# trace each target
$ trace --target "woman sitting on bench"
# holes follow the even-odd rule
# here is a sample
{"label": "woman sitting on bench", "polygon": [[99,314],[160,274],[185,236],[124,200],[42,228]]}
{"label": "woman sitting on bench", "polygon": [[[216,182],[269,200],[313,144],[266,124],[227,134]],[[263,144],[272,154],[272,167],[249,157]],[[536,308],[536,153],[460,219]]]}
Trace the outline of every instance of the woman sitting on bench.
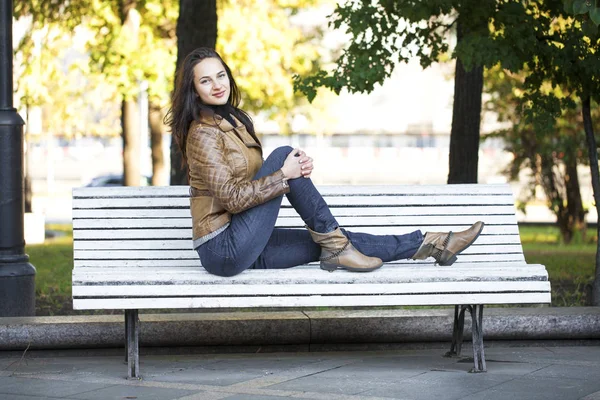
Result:
{"label": "woman sitting on bench", "polygon": [[[248,114],[239,108],[240,94],[229,68],[214,50],[200,47],[187,56],[177,74],[171,109],[166,118],[189,170],[190,204],[193,227],[193,244],[205,269],[210,273],[221,276],[233,276],[247,269],[267,269],[288,268],[319,260],[321,268],[331,272],[339,268],[354,272],[369,272],[381,267],[384,262],[407,258],[425,259],[431,256],[441,265],[450,265],[456,260],[456,256],[474,242],[483,229],[483,222],[477,222],[463,232],[423,233],[419,231],[401,235],[373,235],[342,230],[310,178],[313,168],[313,161],[304,151],[286,146],[277,148],[263,161],[261,144],[255,133],[253,124]],[[306,224],[307,230],[274,228],[284,194]]]}

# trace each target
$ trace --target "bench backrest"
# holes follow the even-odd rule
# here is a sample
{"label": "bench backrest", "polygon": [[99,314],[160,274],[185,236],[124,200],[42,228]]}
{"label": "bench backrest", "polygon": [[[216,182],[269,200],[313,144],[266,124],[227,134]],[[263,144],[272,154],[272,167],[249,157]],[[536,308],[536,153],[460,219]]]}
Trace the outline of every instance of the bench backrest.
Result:
{"label": "bench backrest", "polygon": [[[419,229],[423,231],[456,231],[464,229],[477,220],[483,220],[486,225],[479,240],[459,257],[457,263],[525,263],[519,235],[512,192],[509,185],[474,184],[470,185],[376,186],[320,186],[319,189],[341,226],[349,230],[380,234],[400,234]],[[189,209],[189,189],[185,186],[162,187],[77,188],[73,190],[74,268],[97,267],[196,267],[200,265],[197,253],[192,249],[191,219]],[[285,198],[277,222],[277,227],[302,228],[304,224]],[[399,264],[420,263],[412,260],[399,260]]]}

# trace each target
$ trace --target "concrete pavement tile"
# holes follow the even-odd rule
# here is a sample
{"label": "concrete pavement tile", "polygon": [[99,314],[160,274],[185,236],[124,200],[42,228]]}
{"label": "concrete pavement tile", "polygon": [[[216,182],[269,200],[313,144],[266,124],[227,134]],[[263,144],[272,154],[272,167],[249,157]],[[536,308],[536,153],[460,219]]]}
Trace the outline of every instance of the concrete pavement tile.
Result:
{"label": "concrete pavement tile", "polygon": [[561,347],[526,347],[504,348],[497,348],[485,349],[486,353],[486,360],[518,361],[542,363],[559,363],[559,359],[564,363],[574,365],[589,365],[600,364],[600,346],[565,346]]}
{"label": "concrete pavement tile", "polygon": [[592,393],[580,399],[581,400],[600,400],[600,391],[599,391]]}
{"label": "concrete pavement tile", "polygon": [[291,380],[286,382],[266,387],[271,390],[278,390],[297,391],[301,392],[306,391],[324,393],[351,395],[357,394],[365,391],[382,387],[390,384],[389,379],[380,379],[374,376],[365,376],[362,380],[355,377],[346,377],[340,376],[334,377],[322,376],[324,373],[313,375]]}
{"label": "concrete pavement tile", "polygon": [[[487,366],[488,374],[502,374],[509,375],[517,377],[529,374],[550,366],[551,364],[547,364],[530,363],[510,361],[500,361],[486,360]],[[470,360],[468,371],[473,365],[472,359]]]}
{"label": "concrete pavement tile", "polygon": [[120,385],[115,385],[110,387],[109,387],[71,396],[71,398],[75,398],[79,400],[121,400],[127,398],[150,400],[170,400],[174,399],[195,393],[194,391],[177,389],[170,389],[151,387]]}
{"label": "concrete pavement tile", "polygon": [[290,397],[273,396],[257,395],[239,394],[235,394],[235,395],[228,397],[227,397],[223,399],[230,400],[290,400]]}
{"label": "concrete pavement tile", "polygon": [[563,358],[573,360],[594,362],[600,364],[600,346],[563,346],[561,347],[546,347],[546,350],[556,358]]}
{"label": "concrete pavement tile", "polygon": [[412,370],[415,369],[427,371],[438,370],[457,370],[459,371],[468,370],[467,366],[465,366],[464,357],[451,357],[453,358],[443,357],[439,354],[434,357],[401,356],[379,360],[381,359],[376,359],[372,360],[368,358],[363,358],[366,367],[371,362],[375,365],[381,366],[386,365],[395,368]]}
{"label": "concrete pavement tile", "polygon": [[487,389],[514,378],[506,375],[480,374],[471,374],[463,372],[453,372],[431,371],[415,377],[403,379],[385,386],[359,393],[360,395],[367,396],[395,397],[404,399],[423,400],[428,400],[437,398],[446,400],[459,399],[467,395]]}
{"label": "concrete pavement tile", "polygon": [[600,382],[592,382],[573,379],[543,378],[529,377],[516,379],[499,385],[490,389],[486,390],[461,398],[461,400],[501,400],[512,399],[519,400],[523,399],[532,400],[577,400],[595,392],[600,389]]}
{"label": "concrete pavement tile", "polygon": [[155,375],[147,374],[145,370],[141,367],[141,373],[145,380],[149,380],[161,382],[170,382],[189,383],[222,386],[226,386],[242,382],[262,376],[263,374],[255,371],[251,372],[240,370],[213,370],[201,368],[196,368],[179,371],[173,371],[169,373],[153,374]]}
{"label": "concrete pavement tile", "polygon": [[235,357],[237,358],[218,359],[200,367],[180,368],[170,370],[162,369],[148,370],[142,365],[140,369],[145,378],[157,381],[194,383],[223,386],[231,385],[266,376],[271,376],[292,369],[315,364],[319,359],[312,359],[304,357],[278,357],[271,355],[254,355],[249,358]]}
{"label": "concrete pavement tile", "polygon": [[372,381],[373,379],[385,381],[390,381],[394,382],[400,379],[425,373],[428,369],[421,369],[417,368],[409,369],[396,365],[379,365],[360,362],[346,365],[318,373],[319,378],[335,379],[346,378],[353,379],[357,381]]}
{"label": "concrete pavement tile", "polygon": [[176,400],[220,400],[225,398],[231,395],[231,393],[219,392],[200,392],[181,397]]}
{"label": "concrete pavement tile", "polygon": [[1,394],[0,392],[0,399],[3,400],[56,400],[61,398],[53,397],[55,398],[48,397],[30,396],[26,395],[8,394]]}
{"label": "concrete pavement tile", "polygon": [[559,378],[589,380],[598,380],[600,377],[600,366],[593,368],[583,366],[561,365],[551,365],[545,368],[540,369],[530,374],[532,376],[538,377]]}
{"label": "concrete pavement tile", "polygon": [[0,400],[3,394],[15,394],[35,396],[64,397],[111,386],[106,384],[89,383],[68,381],[60,381],[37,379],[30,379],[19,377],[0,377]]}
{"label": "concrete pavement tile", "polygon": [[235,369],[242,369],[246,371],[254,371],[269,372],[281,370],[285,370],[315,363],[321,361],[320,359],[311,359],[295,357],[251,356],[251,358],[219,360],[216,362],[204,367],[206,369],[222,370]]}

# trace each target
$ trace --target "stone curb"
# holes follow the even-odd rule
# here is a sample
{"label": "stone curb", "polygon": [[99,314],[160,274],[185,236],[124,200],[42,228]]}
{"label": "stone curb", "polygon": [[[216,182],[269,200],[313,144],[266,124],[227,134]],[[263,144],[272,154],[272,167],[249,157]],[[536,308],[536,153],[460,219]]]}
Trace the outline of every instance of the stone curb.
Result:
{"label": "stone curb", "polygon": [[[258,312],[188,313],[174,314],[140,314],[140,346],[157,347],[200,346],[283,346],[372,343],[451,342],[454,310],[450,309],[421,309],[417,310],[362,310]],[[97,348],[122,347],[124,343],[124,317],[119,315],[99,316],[17,317],[0,318],[0,350]],[[570,307],[560,308],[543,307],[539,308],[484,308],[484,340],[571,340],[600,339],[600,307]],[[464,339],[470,340],[470,316],[466,313]]]}

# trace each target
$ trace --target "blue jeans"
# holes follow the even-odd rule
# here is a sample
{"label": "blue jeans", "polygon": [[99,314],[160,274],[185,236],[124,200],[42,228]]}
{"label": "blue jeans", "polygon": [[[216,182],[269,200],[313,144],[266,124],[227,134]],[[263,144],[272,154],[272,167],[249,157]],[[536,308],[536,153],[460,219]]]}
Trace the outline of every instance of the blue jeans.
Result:
{"label": "blue jeans", "polygon": [[[321,247],[314,243],[307,229],[284,229],[275,227],[283,196],[279,196],[269,201],[232,216],[230,226],[216,237],[201,245],[197,249],[202,264],[208,272],[221,276],[234,276],[248,269],[279,269],[288,268],[320,260]],[[301,177],[296,179],[289,180],[290,192],[286,195],[290,203],[311,230],[321,233],[331,232],[339,226],[326,203],[310,179]],[[419,231],[401,235],[374,235],[343,230],[354,246],[365,255],[379,258],[386,262],[408,258],[414,255],[423,241],[423,234]],[[254,179],[269,175],[281,168],[292,147],[284,146],[274,150],[264,162]]]}

